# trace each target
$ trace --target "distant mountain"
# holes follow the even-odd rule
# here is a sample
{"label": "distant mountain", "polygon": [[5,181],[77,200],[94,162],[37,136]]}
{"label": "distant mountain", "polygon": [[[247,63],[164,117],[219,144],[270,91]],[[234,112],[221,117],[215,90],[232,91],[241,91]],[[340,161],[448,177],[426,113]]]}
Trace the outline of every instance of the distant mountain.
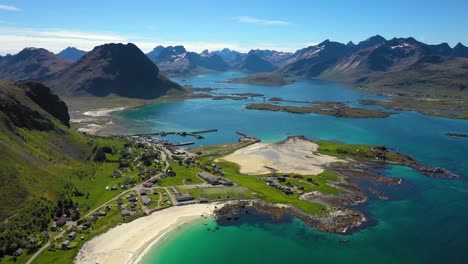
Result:
{"label": "distant mountain", "polygon": [[258,49],[254,50],[250,50],[247,55],[256,55],[260,58],[269,62],[276,66],[281,66],[285,64],[286,63],[290,62],[291,56],[292,58],[293,53],[288,52],[284,52],[273,50],[263,50]]}
{"label": "distant mountain", "polygon": [[352,52],[355,48],[340,43],[326,40],[316,46],[312,46],[296,51],[292,56],[293,62],[285,66],[281,71],[286,74],[307,77],[311,78],[317,76],[322,71],[334,63],[340,58]]}
{"label": "distant mountain", "polygon": [[245,59],[240,63],[239,68],[242,72],[243,71],[254,73],[267,72],[271,72],[277,69],[272,63],[267,61],[259,56],[255,54],[249,54],[251,55],[247,55]]}
{"label": "distant mountain", "polygon": [[460,43],[459,43],[453,48],[451,56],[454,57],[463,57],[468,58],[468,47],[467,47]]}
{"label": "distant mountain", "polygon": [[216,51],[214,51],[211,53],[219,56],[225,61],[230,64],[233,64],[241,62],[242,59],[245,58],[246,54],[232,50],[228,49],[229,48],[224,48],[224,49]]}
{"label": "distant mountain", "polygon": [[75,61],[86,55],[87,52],[82,50],[80,50],[74,47],[67,47],[67,48],[63,50],[57,54],[59,57],[73,61]]}
{"label": "distant mountain", "polygon": [[165,48],[163,46],[159,45],[160,46],[155,47],[152,51],[146,54],[147,56],[150,60],[154,60]]}
{"label": "distant mountain", "polygon": [[228,69],[228,65],[221,57],[213,53],[207,51],[200,54],[193,52],[189,52],[182,46],[169,46],[165,48],[161,46],[158,46],[151,52],[146,55],[161,69],[162,72],[171,75],[191,75],[214,71],[224,71]]}
{"label": "distant mountain", "polygon": [[359,50],[360,49],[365,49],[373,47],[386,41],[386,39],[379,35],[376,35],[358,43],[355,48]]}
{"label": "distant mountain", "polygon": [[0,79],[17,80],[36,78],[42,76],[62,70],[72,64],[71,60],[64,59],[42,48],[24,48],[22,51],[15,55],[8,55],[0,59]]}
{"label": "distant mountain", "polygon": [[160,73],[158,67],[148,59],[144,53],[133,44],[106,44],[95,48],[68,68],[40,79],[42,81],[51,87],[57,94],[65,96],[105,96],[113,94],[118,96],[134,98],[141,98],[146,99],[155,98],[163,95],[170,91],[182,91],[181,87]]}

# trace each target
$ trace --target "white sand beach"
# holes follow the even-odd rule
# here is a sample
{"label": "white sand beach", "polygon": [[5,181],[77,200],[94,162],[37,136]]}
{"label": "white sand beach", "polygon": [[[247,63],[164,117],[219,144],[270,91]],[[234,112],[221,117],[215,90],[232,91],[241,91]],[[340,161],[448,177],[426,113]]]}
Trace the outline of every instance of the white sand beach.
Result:
{"label": "white sand beach", "polygon": [[102,264],[107,263],[111,264],[128,263],[135,263],[143,252],[153,244],[160,240],[166,234],[170,231],[186,222],[202,218],[201,215],[206,216],[212,216],[215,206],[220,206],[220,204],[213,204],[197,204],[182,206],[176,206],[160,211],[155,212],[147,217],[142,217],[131,222],[123,224],[111,229],[107,232],[85,243],[76,257],[74,262],[80,264]]}
{"label": "white sand beach", "polygon": [[305,175],[314,175],[323,172],[323,166],[340,160],[334,157],[317,153],[319,146],[315,143],[300,137],[292,137],[282,142],[271,144],[257,143],[238,150],[222,158],[224,160],[236,163],[240,166],[240,172],[244,174],[256,175],[261,174],[267,174],[272,172],[271,168],[278,172],[291,173],[295,173]]}
{"label": "white sand beach", "polygon": [[121,111],[127,109],[127,108],[125,105],[124,107],[108,108],[99,109],[83,112],[83,115],[87,116],[98,117],[109,116],[111,112]]}

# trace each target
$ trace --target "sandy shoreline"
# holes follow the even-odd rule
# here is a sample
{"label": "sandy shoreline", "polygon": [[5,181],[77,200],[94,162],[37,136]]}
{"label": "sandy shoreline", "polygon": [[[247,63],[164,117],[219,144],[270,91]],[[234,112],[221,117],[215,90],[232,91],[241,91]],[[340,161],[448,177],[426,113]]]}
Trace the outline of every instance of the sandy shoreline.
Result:
{"label": "sandy shoreline", "polygon": [[220,159],[236,163],[240,166],[240,172],[244,174],[257,175],[271,173],[273,169],[278,172],[291,173],[295,173],[305,175],[315,175],[324,171],[323,167],[334,162],[341,161],[337,158],[317,153],[319,146],[315,143],[308,140],[297,137],[291,137],[282,142],[270,144],[256,143],[236,151]]}
{"label": "sandy shoreline", "polygon": [[170,231],[186,222],[201,219],[201,215],[206,216],[212,216],[215,208],[218,204],[198,204],[172,207],[161,211],[158,211],[146,217],[142,217],[129,223],[123,224],[111,229],[107,232],[90,240],[83,245],[73,263],[83,264],[108,263],[116,264],[123,263],[136,263],[147,248],[160,240]]}
{"label": "sandy shoreline", "polygon": [[70,123],[79,125],[79,128],[77,128],[77,131],[85,133],[94,135],[99,133],[110,126],[114,125],[113,119],[111,115],[114,112],[122,111],[130,108],[126,106],[122,106],[124,107],[106,108],[96,109],[83,112],[77,111],[70,112],[71,120],[70,118]]}

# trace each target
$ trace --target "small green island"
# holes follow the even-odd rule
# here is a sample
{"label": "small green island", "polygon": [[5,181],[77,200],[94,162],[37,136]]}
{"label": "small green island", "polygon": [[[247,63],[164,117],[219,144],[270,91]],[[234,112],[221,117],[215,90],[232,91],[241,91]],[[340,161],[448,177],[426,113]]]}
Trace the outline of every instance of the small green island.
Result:
{"label": "small green island", "polygon": [[281,74],[271,73],[260,73],[258,74],[254,74],[247,77],[230,79],[226,82],[231,83],[252,84],[258,85],[279,86],[281,86],[293,83],[296,81],[289,79],[285,79]]}
{"label": "small green island", "polygon": [[333,116],[337,117],[356,118],[384,118],[388,117],[394,113],[374,109],[370,109],[353,107],[347,106],[346,104],[338,102],[326,102],[318,101],[316,102],[311,102],[309,106],[288,106],[269,103],[254,103],[246,105],[245,109],[250,109],[270,111],[276,111],[292,113],[299,114],[304,114],[313,113],[317,114]]}

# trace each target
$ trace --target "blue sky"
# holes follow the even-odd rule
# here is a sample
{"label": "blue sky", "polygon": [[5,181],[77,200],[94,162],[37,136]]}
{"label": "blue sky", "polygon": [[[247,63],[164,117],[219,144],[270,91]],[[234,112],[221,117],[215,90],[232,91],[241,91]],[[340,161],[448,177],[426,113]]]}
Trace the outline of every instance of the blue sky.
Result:
{"label": "blue sky", "polygon": [[43,47],[56,52],[68,46],[75,46],[82,49],[88,50],[97,45],[109,42],[135,42],[145,53],[157,45],[169,45],[180,44],[185,45],[187,49],[199,52],[206,48],[212,50],[226,47],[242,51],[246,51],[253,48],[264,48],[291,51],[329,39],[342,42],[358,42],[373,35],[379,34],[387,38],[412,36],[421,41],[433,44],[447,42],[452,46],[459,42],[468,44],[468,1],[464,0],[427,1],[414,0],[371,1],[365,0],[358,1],[344,0],[315,1],[311,0],[265,1],[202,1],[167,0],[145,1],[134,0],[130,1],[95,1],[0,0],[0,54],[15,53],[27,46]]}

